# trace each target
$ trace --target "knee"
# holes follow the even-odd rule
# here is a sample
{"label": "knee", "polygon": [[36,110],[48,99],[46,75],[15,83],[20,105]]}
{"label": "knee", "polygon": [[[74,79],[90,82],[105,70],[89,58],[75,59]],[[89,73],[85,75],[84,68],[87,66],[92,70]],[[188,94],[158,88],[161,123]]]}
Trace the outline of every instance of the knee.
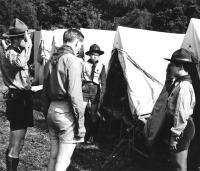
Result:
{"label": "knee", "polygon": [[20,141],[10,141],[10,148],[13,149],[20,149],[21,145]]}
{"label": "knee", "polygon": [[57,149],[52,148],[50,153],[50,157],[51,159],[56,160],[57,158],[58,153]]}
{"label": "knee", "polygon": [[21,140],[20,145],[20,149],[22,149],[24,145],[24,140]]}
{"label": "knee", "polygon": [[57,153],[56,152],[52,152],[50,153],[50,157],[52,160],[56,160],[57,158]]}

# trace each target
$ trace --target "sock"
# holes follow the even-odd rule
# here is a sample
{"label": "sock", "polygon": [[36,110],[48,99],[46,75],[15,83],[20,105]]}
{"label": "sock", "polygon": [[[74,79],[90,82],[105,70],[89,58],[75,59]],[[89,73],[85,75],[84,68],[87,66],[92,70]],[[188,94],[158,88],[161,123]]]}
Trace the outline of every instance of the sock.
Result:
{"label": "sock", "polygon": [[14,158],[7,156],[7,171],[17,171],[17,167],[19,162],[19,158]]}

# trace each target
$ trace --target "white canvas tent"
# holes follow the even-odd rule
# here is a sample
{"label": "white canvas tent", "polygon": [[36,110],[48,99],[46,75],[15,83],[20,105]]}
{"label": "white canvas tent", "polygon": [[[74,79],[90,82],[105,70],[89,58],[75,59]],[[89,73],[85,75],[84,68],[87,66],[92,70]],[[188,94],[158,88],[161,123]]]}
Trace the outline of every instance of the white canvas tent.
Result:
{"label": "white canvas tent", "polygon": [[[196,102],[196,104],[194,108],[192,117],[194,121],[195,127],[195,136],[191,143],[189,150],[189,157],[188,155],[189,160],[188,163],[190,163],[193,169],[196,169],[199,165],[200,163],[199,158],[200,150],[199,146],[200,140],[200,129],[199,125],[200,119],[199,112],[200,114],[200,66],[199,62],[200,54],[200,20],[192,18],[190,21],[188,28],[183,40],[181,47],[193,52],[194,56],[193,60],[198,63],[194,66],[196,67],[191,67],[189,72],[192,80],[192,84],[195,92]],[[151,119],[150,117],[145,125],[144,134],[148,144],[153,144],[159,142],[161,142],[159,135],[162,134],[160,131],[166,116],[165,111],[164,113],[167,97],[168,97],[168,93],[165,88],[164,88],[157,101],[154,107],[154,111],[152,112]]]}
{"label": "white canvas tent", "polygon": [[[195,92],[196,100],[196,105],[195,105],[193,117],[196,125],[199,125],[200,119],[199,115],[200,109],[200,66],[199,61],[200,63],[200,19],[191,18],[188,28],[186,33],[182,44],[181,47],[185,48],[193,52],[195,58],[194,59],[198,64],[195,69],[196,75],[195,73],[192,75],[193,77],[192,81]],[[198,138],[200,135],[200,127],[197,126],[196,129],[196,136],[198,133]]]}
{"label": "white canvas tent", "polygon": [[[35,80],[39,83],[37,84],[42,84],[43,82],[43,73],[44,63],[41,62],[41,57],[43,58],[44,57],[48,60],[56,48],[60,47],[63,43],[63,35],[65,30],[66,32],[66,29],[57,29],[55,30],[46,30],[36,31],[34,34],[34,54],[35,74]],[[88,51],[90,46],[95,43],[99,45],[100,47],[104,52],[104,53],[100,58],[100,60],[106,65],[106,69],[110,59],[115,33],[115,31],[101,30],[80,28],[82,29],[80,29],[84,36],[84,52]],[[90,57],[86,56],[85,56],[86,60]]]}
{"label": "white canvas tent", "polygon": [[198,19],[192,18],[190,21],[188,28],[183,41],[181,47],[182,47],[189,50],[193,52],[197,60],[199,61],[200,57],[200,30],[199,32],[200,28],[200,19]]}
{"label": "white canvas tent", "polygon": [[43,70],[45,61],[42,61],[43,59],[48,60],[54,51],[55,49],[55,47],[60,47],[63,43],[63,38],[64,31],[67,29],[58,29],[54,30],[45,30],[35,31],[34,34],[34,57],[35,75],[35,81],[39,83],[37,84],[42,84],[43,82]]}
{"label": "white canvas tent", "polygon": [[190,152],[188,158],[189,158],[191,163],[192,163],[193,168],[195,168],[199,167],[200,163],[199,157],[200,151],[199,145],[200,143],[200,126],[199,128],[200,118],[199,114],[200,112],[200,63],[199,65],[200,57],[200,19],[191,18],[189,25],[182,44],[181,47],[185,48],[193,52],[196,60],[197,63],[198,61],[198,65],[196,67],[196,75],[194,72],[192,81],[195,93],[196,99],[196,103],[192,117],[193,117],[194,122],[196,130],[195,131],[195,136],[190,147]]}
{"label": "white canvas tent", "polygon": [[162,89],[165,80],[166,70],[168,63],[164,58],[170,58],[172,54],[175,50],[179,49],[183,40],[184,36],[183,34],[179,34],[167,33],[152,31],[137,29],[122,27],[118,27],[117,31],[116,31],[113,49],[117,49],[119,55],[115,55],[111,58],[108,70],[108,74],[113,65],[114,58],[118,58],[120,64],[125,78],[127,83],[127,91],[130,110],[133,115],[141,116],[147,114],[151,112],[156,101]]}

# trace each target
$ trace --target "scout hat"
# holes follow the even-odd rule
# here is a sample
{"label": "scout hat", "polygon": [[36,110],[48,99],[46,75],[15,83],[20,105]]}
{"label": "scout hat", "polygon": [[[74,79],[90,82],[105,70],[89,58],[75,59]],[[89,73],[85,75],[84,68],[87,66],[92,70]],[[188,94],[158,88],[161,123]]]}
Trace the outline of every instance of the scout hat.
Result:
{"label": "scout hat", "polygon": [[172,55],[171,59],[165,58],[163,59],[174,62],[188,63],[189,65],[189,63],[193,64],[191,63],[197,63],[194,61],[194,57],[193,53],[183,48],[178,49],[180,50],[175,51]]}
{"label": "scout hat", "polygon": [[91,55],[91,53],[94,53],[92,52],[97,53],[100,55],[104,54],[104,51],[101,51],[99,46],[97,44],[93,44],[92,46],[91,44],[89,51],[88,51],[84,54],[89,55]]}
{"label": "scout hat", "polygon": [[26,30],[28,33],[34,32],[30,30],[29,31],[27,25],[23,22],[17,18],[15,19],[14,20],[9,28],[8,32],[5,33],[1,36],[9,38],[14,37],[23,36],[25,33]]}

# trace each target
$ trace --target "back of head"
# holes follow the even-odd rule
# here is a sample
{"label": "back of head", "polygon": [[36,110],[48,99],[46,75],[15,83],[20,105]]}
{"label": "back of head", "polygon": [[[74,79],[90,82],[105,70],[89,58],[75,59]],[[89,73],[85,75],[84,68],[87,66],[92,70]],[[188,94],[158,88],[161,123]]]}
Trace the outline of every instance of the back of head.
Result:
{"label": "back of head", "polygon": [[83,41],[84,37],[82,33],[81,34],[80,30],[72,28],[73,29],[68,29],[68,30],[64,32],[63,38],[63,42],[66,43],[70,43],[74,41],[76,39],[80,40],[78,41]]}

